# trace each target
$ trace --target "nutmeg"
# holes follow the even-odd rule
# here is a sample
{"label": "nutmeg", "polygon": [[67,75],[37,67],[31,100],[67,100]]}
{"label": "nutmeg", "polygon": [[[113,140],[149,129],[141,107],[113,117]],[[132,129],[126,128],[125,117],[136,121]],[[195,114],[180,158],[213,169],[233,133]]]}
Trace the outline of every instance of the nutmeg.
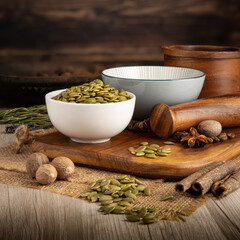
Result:
{"label": "nutmeg", "polygon": [[213,120],[207,120],[200,122],[197,127],[197,129],[199,133],[204,135],[208,137],[217,137],[222,131],[222,126],[220,122]]}
{"label": "nutmeg", "polygon": [[34,153],[29,156],[26,163],[26,167],[27,173],[31,178],[35,178],[36,173],[38,169],[41,165],[49,163],[49,159],[48,158],[45,154],[41,153],[37,152],[39,153]]}
{"label": "nutmeg", "polygon": [[74,163],[71,161],[72,160],[66,157],[60,156],[55,158],[54,158],[52,162],[51,163],[56,169],[58,174],[57,177],[59,179],[66,179],[71,176],[74,172]]}
{"label": "nutmeg", "polygon": [[36,180],[40,183],[44,185],[50,184],[54,182],[56,180],[57,176],[57,172],[55,168],[55,167],[50,164],[44,164],[39,167],[36,173]]}

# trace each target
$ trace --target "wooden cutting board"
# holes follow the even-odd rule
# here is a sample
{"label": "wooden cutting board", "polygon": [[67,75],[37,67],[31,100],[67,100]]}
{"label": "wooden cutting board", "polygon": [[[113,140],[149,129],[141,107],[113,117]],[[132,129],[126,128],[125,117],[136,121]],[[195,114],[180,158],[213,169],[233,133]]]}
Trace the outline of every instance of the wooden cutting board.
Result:
{"label": "wooden cutting board", "polygon": [[236,133],[236,137],[220,143],[209,144],[201,148],[185,148],[181,143],[176,143],[173,145],[168,145],[173,151],[166,157],[158,157],[155,159],[151,159],[143,157],[137,157],[129,153],[128,147],[132,146],[137,148],[141,142],[145,141],[158,144],[162,147],[164,141],[159,139],[151,133],[136,133],[126,130],[109,141],[104,143],[96,144],[85,144],[73,142],[67,137],[59,133],[59,132],[40,137],[33,141],[32,146],[32,150],[35,152],[41,152],[52,158],[59,156],[65,156],[70,158],[74,163],[91,167],[135,175],[144,177],[155,178],[176,179],[180,179],[187,176],[196,171],[212,163],[224,160],[226,161],[231,159],[240,154],[240,128],[232,128],[225,131]]}

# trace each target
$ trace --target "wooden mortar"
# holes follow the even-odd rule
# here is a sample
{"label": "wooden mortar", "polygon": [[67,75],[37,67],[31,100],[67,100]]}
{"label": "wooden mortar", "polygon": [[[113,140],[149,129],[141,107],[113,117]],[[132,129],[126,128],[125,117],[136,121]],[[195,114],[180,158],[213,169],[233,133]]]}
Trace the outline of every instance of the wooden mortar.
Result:
{"label": "wooden mortar", "polygon": [[205,72],[206,76],[205,82],[199,98],[218,96],[222,95],[235,93],[240,91],[240,48],[237,47],[223,46],[195,45],[177,45],[173,46],[163,46],[162,50],[164,54],[164,66],[175,66],[192,68],[201,70]]}

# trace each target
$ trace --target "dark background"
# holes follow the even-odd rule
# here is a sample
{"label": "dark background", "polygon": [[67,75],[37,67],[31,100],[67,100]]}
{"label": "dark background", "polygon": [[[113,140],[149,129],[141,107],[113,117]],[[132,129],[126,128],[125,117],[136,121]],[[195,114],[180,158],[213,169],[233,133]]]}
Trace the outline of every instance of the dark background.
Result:
{"label": "dark background", "polygon": [[160,49],[162,45],[185,44],[203,44],[240,46],[240,0],[234,0],[124,0],[17,0],[0,0],[0,55],[2,62],[11,61],[11,59],[23,57],[36,61],[42,61],[57,60],[54,56],[72,58],[67,60],[75,62],[106,62],[115,64],[119,62],[138,63],[145,62],[154,63],[161,62],[163,57]]}

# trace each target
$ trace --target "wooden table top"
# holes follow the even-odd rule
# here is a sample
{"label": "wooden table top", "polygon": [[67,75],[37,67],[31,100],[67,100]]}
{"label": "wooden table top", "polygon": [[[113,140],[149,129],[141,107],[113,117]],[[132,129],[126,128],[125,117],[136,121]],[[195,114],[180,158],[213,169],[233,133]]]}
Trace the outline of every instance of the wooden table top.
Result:
{"label": "wooden table top", "polygon": [[[183,222],[163,221],[150,225],[144,225],[126,222],[123,215],[103,215],[97,211],[98,206],[83,200],[37,190],[0,184],[0,239],[25,239],[56,239],[105,240],[113,240],[117,239],[121,240],[166,239],[168,240],[175,239],[179,240],[216,239],[220,240],[225,239],[240,239],[240,189],[229,195],[221,199],[211,199]],[[13,136],[9,134],[2,134],[0,137],[0,146],[4,146],[13,140]],[[4,125],[0,125],[1,133]]]}

